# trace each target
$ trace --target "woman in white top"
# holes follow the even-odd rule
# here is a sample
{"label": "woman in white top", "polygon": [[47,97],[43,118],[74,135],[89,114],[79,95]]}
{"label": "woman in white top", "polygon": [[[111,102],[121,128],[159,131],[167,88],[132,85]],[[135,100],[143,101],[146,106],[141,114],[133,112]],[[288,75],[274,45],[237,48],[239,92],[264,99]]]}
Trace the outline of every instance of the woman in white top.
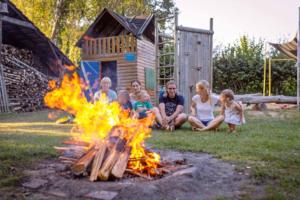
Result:
{"label": "woman in white top", "polygon": [[219,126],[223,121],[225,116],[221,115],[220,115],[215,118],[213,112],[216,104],[217,104],[219,100],[217,96],[212,94],[211,95],[211,91],[209,83],[205,80],[200,80],[196,85],[196,90],[197,94],[192,98],[191,110],[191,114],[188,119],[188,120],[192,127],[192,130],[196,131],[213,130],[214,130],[219,127]]}

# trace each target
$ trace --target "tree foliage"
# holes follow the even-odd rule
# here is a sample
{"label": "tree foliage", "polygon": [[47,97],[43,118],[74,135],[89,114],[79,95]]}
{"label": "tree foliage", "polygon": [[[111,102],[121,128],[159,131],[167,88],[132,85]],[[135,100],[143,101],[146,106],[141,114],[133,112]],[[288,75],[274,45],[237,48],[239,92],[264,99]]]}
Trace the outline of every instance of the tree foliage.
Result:
{"label": "tree foliage", "polygon": [[[244,93],[255,93],[263,91],[263,75],[264,53],[264,43],[262,40],[256,41],[254,39],[250,39],[246,36],[242,36],[236,44],[226,46],[217,52],[213,58],[214,76],[214,89],[218,92],[222,91],[223,89],[230,88],[237,93],[243,94]],[[286,61],[284,62],[272,62],[272,94],[292,95],[296,95],[296,70],[294,61]],[[272,58],[285,58],[285,56],[273,49],[269,53]]]}
{"label": "tree foliage", "polygon": [[149,15],[150,13],[155,11],[161,13],[159,14],[168,16],[174,8],[174,4],[173,0],[12,0],[13,3],[47,36],[76,64],[80,59],[80,50],[75,46],[76,42],[101,11],[105,7],[126,16],[143,15]]}

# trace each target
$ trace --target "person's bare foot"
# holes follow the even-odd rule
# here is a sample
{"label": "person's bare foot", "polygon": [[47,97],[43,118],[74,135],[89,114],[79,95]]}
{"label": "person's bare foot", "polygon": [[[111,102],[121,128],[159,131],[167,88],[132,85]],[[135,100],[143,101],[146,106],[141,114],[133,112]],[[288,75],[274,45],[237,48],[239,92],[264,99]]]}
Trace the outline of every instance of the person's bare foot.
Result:
{"label": "person's bare foot", "polygon": [[231,133],[236,133],[236,130],[234,129],[229,129],[228,132]]}
{"label": "person's bare foot", "polygon": [[193,127],[192,126],[192,131],[196,132],[203,131],[201,128]]}
{"label": "person's bare foot", "polygon": [[169,129],[172,133],[175,129],[175,126],[174,125],[170,125],[169,128]]}

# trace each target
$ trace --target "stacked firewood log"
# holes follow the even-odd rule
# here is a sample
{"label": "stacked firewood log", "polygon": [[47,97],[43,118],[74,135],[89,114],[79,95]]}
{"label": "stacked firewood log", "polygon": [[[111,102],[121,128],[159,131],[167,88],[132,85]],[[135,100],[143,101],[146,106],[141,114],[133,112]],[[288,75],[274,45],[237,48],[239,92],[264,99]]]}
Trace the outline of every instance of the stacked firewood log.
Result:
{"label": "stacked firewood log", "polygon": [[[161,161],[154,167],[141,171],[130,168],[130,163],[134,163],[138,161],[147,162],[147,155],[143,155],[146,157],[134,158],[130,158],[132,148],[129,146],[130,140],[121,137],[123,131],[121,126],[116,126],[109,132],[109,137],[96,143],[92,143],[76,140],[67,140],[62,143],[69,146],[62,147],[54,147],[61,155],[59,158],[62,162],[70,165],[71,170],[74,175],[88,175],[91,182],[92,181],[100,180],[102,181],[106,181],[111,178],[116,179],[121,179],[126,174],[137,176],[150,180],[154,177],[160,177],[165,174],[189,167],[192,165],[187,165],[186,160]],[[145,151],[154,153],[151,150],[145,149]]]}
{"label": "stacked firewood log", "polygon": [[22,112],[26,112],[38,110],[44,108],[43,98],[45,94],[48,90],[48,84],[49,78],[45,75],[36,69],[33,65],[33,55],[31,51],[23,49],[19,49],[9,45],[3,45],[1,52],[1,63],[3,67],[4,78],[8,95],[9,103],[11,111]]}

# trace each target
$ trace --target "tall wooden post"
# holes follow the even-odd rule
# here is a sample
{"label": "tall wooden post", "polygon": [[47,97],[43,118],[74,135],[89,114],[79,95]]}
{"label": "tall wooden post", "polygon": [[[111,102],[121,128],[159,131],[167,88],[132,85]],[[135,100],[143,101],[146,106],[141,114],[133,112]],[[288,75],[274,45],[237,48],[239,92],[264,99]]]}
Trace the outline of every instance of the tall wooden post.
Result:
{"label": "tall wooden post", "polygon": [[[210,37],[210,56],[209,54],[210,58],[209,58],[210,60],[210,67],[211,71],[210,78],[211,89],[213,89],[213,33]],[[210,31],[213,32],[213,18],[210,18]]]}
{"label": "tall wooden post", "polygon": [[3,68],[1,60],[2,41],[2,33],[3,35],[2,26],[2,14],[6,13],[8,12],[7,7],[7,3],[6,1],[2,2],[1,0],[0,5],[0,87],[1,85],[0,92],[0,101],[1,99],[0,108],[0,112],[4,111],[5,112],[9,112],[9,104],[8,99],[5,82],[4,77]]}
{"label": "tall wooden post", "polygon": [[297,104],[299,112],[300,110],[300,6],[298,9],[299,13],[298,26],[298,31],[297,48]]}
{"label": "tall wooden post", "polygon": [[178,53],[178,30],[177,32],[178,24],[178,8],[175,8],[174,17],[175,17],[174,22],[174,78],[176,82],[177,86],[178,88],[179,86],[179,70]]}
{"label": "tall wooden post", "polygon": [[156,98],[158,98],[160,93],[159,82],[159,43],[158,45],[159,41],[159,34],[158,21],[158,17],[157,13],[154,13],[155,32],[155,66],[156,64],[155,69],[155,75],[156,79],[155,83],[156,93]]}

